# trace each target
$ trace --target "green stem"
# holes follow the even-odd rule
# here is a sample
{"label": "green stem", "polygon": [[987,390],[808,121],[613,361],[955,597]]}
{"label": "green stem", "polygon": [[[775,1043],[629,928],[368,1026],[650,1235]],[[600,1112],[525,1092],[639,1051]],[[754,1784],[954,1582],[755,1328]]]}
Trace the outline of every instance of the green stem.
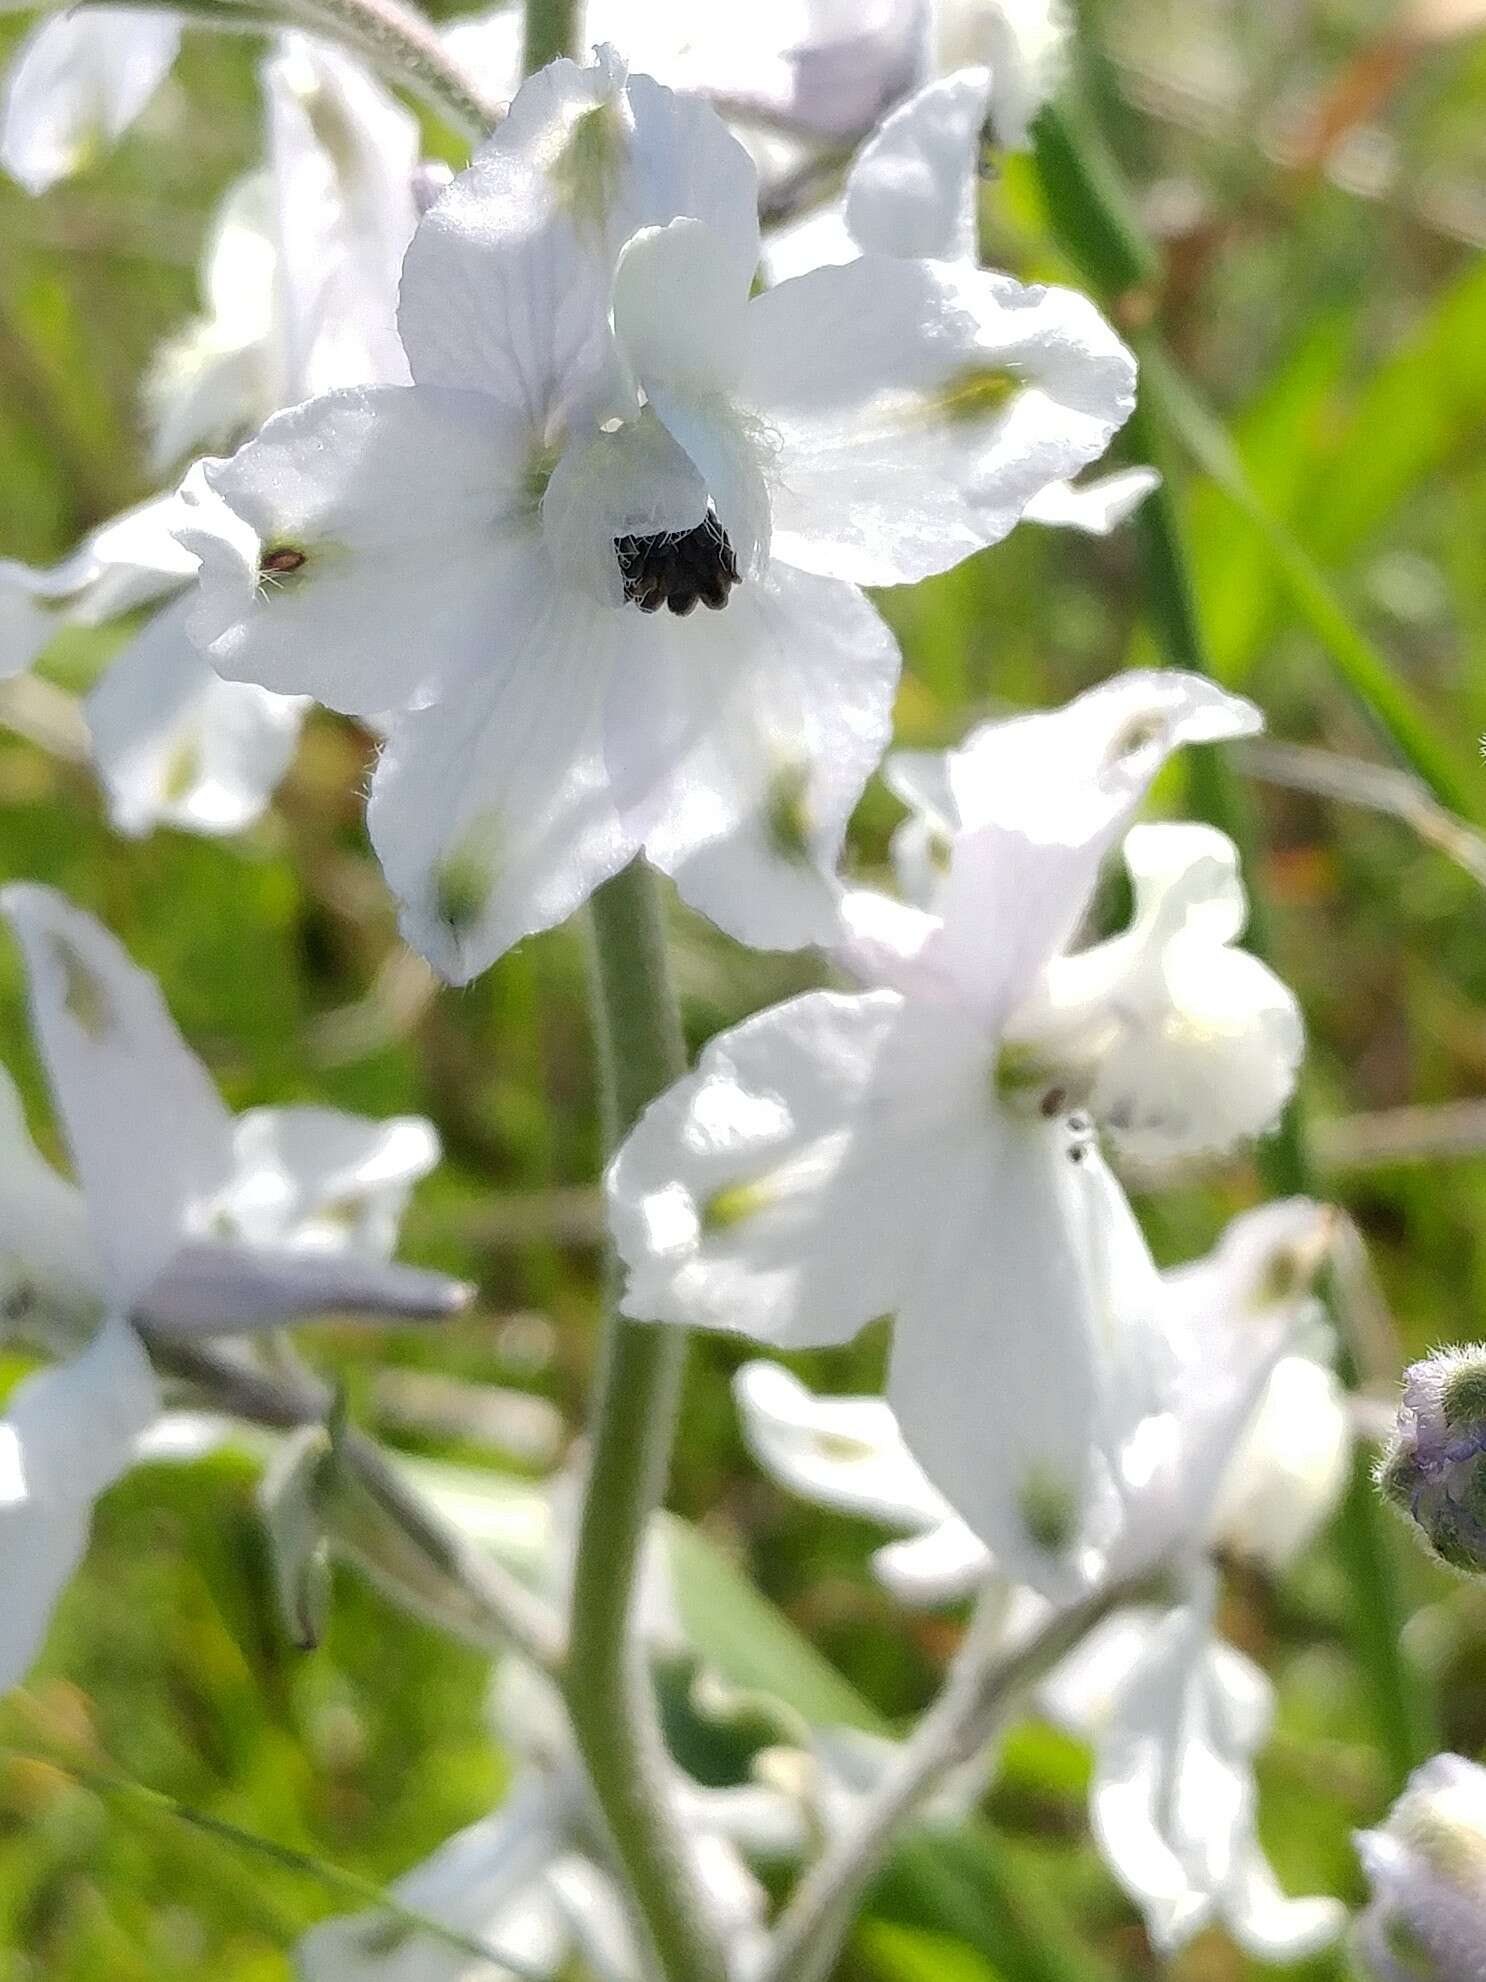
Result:
{"label": "green stem", "polygon": [[[638,1574],[650,1522],[664,1491],[687,1345],[683,1330],[624,1319],[610,1298],[591,1413],[590,1455],[580,1520],[563,1688],[573,1729],[617,1858],[651,1941],[656,1967],[668,1982],[723,1982],[727,1968],[696,1890],[665,1794],[665,1756],[644,1654],[632,1628]],[[668,972],[661,912],[652,871],[639,859],[596,892],[592,901],[594,988],[608,1134],[613,1144],[685,1069],[685,1049]]]}
{"label": "green stem", "polygon": [[573,54],[577,41],[579,11],[578,0],[526,0],[523,52],[523,73],[528,76],[559,57]]}
{"label": "green stem", "polygon": [[[1365,1455],[1359,1451],[1349,1492],[1338,1520],[1338,1548],[1347,1572],[1354,1640],[1371,1688],[1375,1725],[1395,1783],[1430,1752],[1430,1717],[1421,1676],[1405,1666],[1400,1643],[1403,1608]],[[1137,512],[1136,526],[1150,630],[1165,664],[1212,675],[1182,530],[1178,487],[1173,477],[1171,395],[1151,392],[1152,377],[1167,382],[1172,371],[1153,332],[1134,341],[1142,359],[1142,397],[1126,433],[1137,457],[1161,469],[1163,481]],[[1039,161],[1050,161],[1049,188],[1060,204],[1053,217],[1086,277],[1111,302],[1130,286],[1149,281],[1156,253],[1132,219],[1134,209],[1106,149],[1089,139],[1078,119],[1045,112],[1038,131]],[[1253,872],[1256,841],[1245,792],[1218,752],[1195,752],[1188,767],[1194,808],[1234,840],[1246,871]],[[1318,1195],[1317,1179],[1307,1149],[1302,1100],[1296,1095],[1277,1134],[1260,1149],[1265,1186],[1277,1194]],[[1247,945],[1263,958],[1271,952],[1262,900],[1253,898]],[[1355,1384],[1357,1374],[1343,1350],[1343,1376]],[[1063,204],[1084,209],[1078,220],[1065,222]],[[1162,361],[1147,368],[1146,358],[1157,353]]]}

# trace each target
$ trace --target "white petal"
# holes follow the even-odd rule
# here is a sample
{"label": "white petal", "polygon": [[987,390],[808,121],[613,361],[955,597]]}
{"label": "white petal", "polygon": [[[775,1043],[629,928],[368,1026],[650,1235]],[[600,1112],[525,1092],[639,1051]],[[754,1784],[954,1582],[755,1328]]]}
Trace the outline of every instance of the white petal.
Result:
{"label": "white petal", "polygon": [[990,5],[972,10],[976,25],[985,38],[984,53],[995,79],[990,109],[998,144],[1009,151],[1025,151],[1032,147],[1031,127],[1038,111],[1055,93],[1061,80],[1071,42],[1071,25],[1065,0],[992,0]]}
{"label": "white petal", "polygon": [[862,148],[847,175],[845,221],[862,251],[901,257],[948,261],[976,259],[980,140],[991,87],[990,72],[980,67],[937,79],[898,106]]}
{"label": "white petal", "polygon": [[564,1826],[539,1776],[519,1778],[501,1809],[449,1838],[429,1859],[394,1884],[392,1891],[403,1903],[490,1947],[491,1961],[483,1962],[424,1934],[381,1910],[324,1921],[303,1938],[296,1952],[296,1967],[304,1982],[506,1982],[505,1956],[520,1973],[556,1975],[567,1953],[568,1934],[545,1879],[563,1847]]}
{"label": "white petal", "polygon": [[269,160],[275,196],[279,334],[283,346],[284,404],[336,387],[368,383],[405,384],[408,374],[395,323],[400,268],[417,219],[412,184],[421,149],[418,123],[357,61],[301,35],[285,35],[262,70],[269,125]]}
{"label": "white petal", "polygon": [[421,221],[406,261],[400,315],[401,333],[416,380],[494,391],[525,408],[535,430],[596,378],[605,362],[610,281],[621,245],[637,231],[687,214],[703,222],[725,244],[745,288],[758,258],[755,178],[750,160],[712,111],[640,76],[628,80],[611,54],[589,69],[559,60],[524,83],[502,125]]}
{"label": "white petal", "polygon": [[961,1152],[954,1127],[981,1043],[935,1013],[927,1024],[891,992],[855,997],[813,992],[763,1013],[709,1043],[694,1072],[651,1106],[618,1153],[607,1179],[612,1231],[628,1273],[623,1310],[638,1317],[723,1329],[791,1347],[846,1340],[871,1319],[896,1307],[919,1251],[936,1243],[937,1202]]}
{"label": "white petal", "polygon": [[69,1346],[95,1319],[103,1284],[84,1201],[79,1191],[42,1158],[28,1134],[20,1097],[9,1074],[0,1066],[0,1310],[24,1335],[53,1347]]}
{"label": "white petal", "polygon": [[526,583],[512,586],[466,674],[437,706],[397,719],[373,781],[367,822],[390,886],[401,902],[403,933],[450,982],[466,982],[522,937],[560,922],[637,852],[640,834],[616,809],[600,735],[601,704],[610,684],[627,670],[642,679],[636,644],[651,630],[638,612],[599,607],[552,586],[549,566],[538,551],[526,560]]}
{"label": "white petal", "polygon": [[[177,490],[152,498],[108,520],[87,537],[77,551],[49,574],[49,580],[65,601],[67,616],[89,626],[105,623],[123,613],[169,596],[194,577],[198,562],[177,540],[173,532],[187,515],[184,495]],[[185,489],[197,485],[200,464],[186,475]]]}
{"label": "white petal", "polygon": [[[369,715],[415,704],[453,663],[471,664],[495,647],[511,609],[512,560],[535,533],[524,442],[498,403],[482,395],[417,387],[348,389],[278,415],[229,462],[207,466],[207,488],[179,536],[203,564],[190,632],[221,674],[287,694],[306,693],[347,713]],[[303,557],[293,570],[273,566],[274,552]]]}
{"label": "white petal", "polygon": [[890,1406],[883,1399],[869,1396],[817,1397],[781,1365],[754,1360],[735,1373],[733,1389],[744,1437],[757,1462],[780,1483],[807,1500],[913,1531],[940,1527],[950,1519],[950,1510],[909,1453]]}
{"label": "white petal", "polygon": [[966,268],[871,255],[844,266],[817,270],[755,298],[749,309],[751,351],[739,394],[778,440],[774,498],[776,556],[805,568],[867,585],[911,582],[947,568],[1010,531],[1034,495],[1099,456],[1133,405],[1135,363],[1087,299],[1056,289],[1027,289],[1004,277]]}
{"label": "white petal", "polygon": [[959,1601],[978,1592],[990,1574],[993,1566],[990,1553],[964,1522],[956,1517],[920,1534],[879,1548],[872,1557],[872,1572],[900,1603],[917,1608],[935,1607]]}
{"label": "white petal", "polygon": [[1252,1756],[1268,1731],[1272,1692],[1262,1672],[1210,1634],[1210,1597],[1170,1613],[1151,1634],[1135,1670],[1112,1704],[1109,1721],[1097,1743],[1092,1808],[1096,1836],[1114,1874],[1140,1906],[1153,1941],[1161,1952],[1173,1953],[1213,1918],[1224,1921],[1247,1950],[1263,1959],[1297,1961],[1336,1937],[1347,1917],[1338,1901],[1284,1899],[1256,1843]]}
{"label": "white petal", "polygon": [[224,682],[200,656],[185,627],[193,603],[188,596],[167,605],[111,663],[85,704],[96,763],[109,794],[111,819],[120,832],[139,836],[164,823],[211,835],[239,832],[261,815],[292,758],[299,737],[303,704],[247,683]]}
{"label": "white petal", "polygon": [[1162,1611],[1142,1606],[1118,1609],[1094,1628],[1038,1685],[1038,1709],[1058,1726],[1075,1735],[1092,1739],[1103,1731],[1122,1694],[1150,1652],[1165,1622]]}
{"label": "white petal", "polygon": [[1024,519],[1045,526],[1074,529],[1094,536],[1107,536],[1126,521],[1160,482],[1160,476],[1154,469],[1135,467],[1077,483],[1067,482],[1051,483],[1025,507]]}
{"label": "white petal", "polygon": [[1133,1426],[1148,1413],[1162,1368],[1153,1334],[1157,1279],[1129,1207],[1096,1152],[1071,1141],[1063,1124],[1016,1121],[988,1102],[977,1142],[933,1200],[934,1238],[899,1300],[887,1391],[910,1449],[936,1487],[988,1547],[1001,1571],[1057,1599],[1089,1586],[1119,1532],[1118,1455]]}
{"label": "white petal", "polygon": [[0,1578],[6,1593],[0,1608],[0,1694],[22,1681],[41,1648],[54,1606],[86,1550],[93,1500],[130,1464],[134,1442],[158,1413],[160,1400],[152,1370],[137,1337],[125,1321],[115,1316],[104,1325],[93,1344],[71,1362],[55,1365],[21,1381],[11,1396],[7,1415],[0,1423]]}
{"label": "white petal", "polygon": [[174,15],[130,8],[91,7],[45,18],[31,31],[14,60],[7,81],[0,141],[0,164],[31,193],[39,193],[92,161],[134,122],[171,67],[179,47],[181,24]]}
{"label": "white petal", "polygon": [[800,218],[770,231],[763,242],[763,265],[769,286],[776,286],[820,267],[841,265],[856,259],[861,251],[846,223],[844,205],[839,202],[804,213]]}
{"label": "white petal", "polygon": [[946,759],[949,798],[959,831],[938,902],[944,931],[924,946],[921,963],[958,984],[962,995],[999,1028],[1034,988],[1044,966],[1071,940],[1088,907],[1102,864],[1167,756],[1181,744],[1252,732],[1263,721],[1252,705],[1197,676],[1137,671],[1114,678],[1055,711],[982,727]]}
{"label": "white petal", "polygon": [[[653,660],[665,670],[646,699],[632,694],[616,676],[605,725],[610,764],[634,767],[658,756],[670,737],[676,767],[641,801],[651,809],[644,841],[649,859],[674,876],[683,898],[740,940],[761,948],[830,941],[836,932],[836,870],[851,813],[888,740],[900,662],[896,642],[873,606],[853,588],[775,567],[765,579],[736,588],[724,610],[652,630]],[[698,739],[683,755],[676,743],[689,734]],[[670,725],[656,713],[657,702],[670,712]]]}
{"label": "white petal", "polygon": [[548,1876],[547,1889],[596,1982],[632,1982],[641,1969],[625,1904],[611,1877],[588,1859],[571,1852],[555,1862]]}
{"label": "white petal", "polygon": [[0,561],[0,680],[8,679],[28,669],[48,644],[55,630],[55,617],[35,598],[26,568],[10,561]]}
{"label": "white petal", "polygon": [[663,226],[642,229],[623,245],[615,272],[611,304],[616,340],[624,360],[647,394],[660,384],[698,390],[728,390],[734,383],[745,349],[745,316],[752,271],[741,268],[729,254],[726,240],[692,217],[680,217]]}
{"label": "white petal", "polygon": [[329,1108],[298,1106],[247,1110],[234,1123],[238,1173],[222,1207],[237,1232],[253,1243],[309,1245],[328,1250],[350,1249],[381,1258],[390,1257],[412,1186],[431,1172],[439,1160],[439,1138],[430,1124],[417,1116],[373,1120]]}
{"label": "white petal", "polygon": [[13,884],[0,892],[0,909],[11,923],[25,955],[33,1020],[105,1270],[109,1297],[123,1306],[151,1281],[171,1256],[200,1207],[225,1185],[233,1168],[231,1119],[202,1065],[175,1029],[157,985],[98,923],[52,890],[32,884]]}
{"label": "white petal", "polygon": [[151,424],[151,465],[161,472],[201,445],[228,445],[295,396],[285,389],[285,352],[273,326],[278,273],[271,176],[265,171],[252,174],[229,189],[214,216],[202,256],[200,283],[207,307],[157,348],[143,386]]}

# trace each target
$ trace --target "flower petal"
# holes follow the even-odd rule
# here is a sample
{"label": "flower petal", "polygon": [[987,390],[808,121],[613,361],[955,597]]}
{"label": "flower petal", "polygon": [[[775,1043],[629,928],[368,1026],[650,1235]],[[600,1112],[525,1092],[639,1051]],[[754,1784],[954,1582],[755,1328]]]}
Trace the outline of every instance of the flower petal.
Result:
{"label": "flower petal", "polygon": [[753,1360],[736,1373],[732,1384],[744,1437],[757,1462],[778,1482],[809,1501],[913,1531],[939,1527],[950,1519],[950,1510],[908,1451],[890,1406],[881,1398],[866,1396],[815,1396],[782,1365]]}
{"label": "flower petal", "polygon": [[397,719],[373,781],[367,821],[387,878],[401,904],[403,933],[450,982],[465,982],[526,935],[560,922],[638,850],[640,832],[617,811],[600,738],[600,712],[607,685],[625,670],[640,675],[635,643],[651,630],[639,612],[600,607],[552,587],[546,559],[534,551],[525,562],[525,582],[512,585],[467,674],[438,706]]}
{"label": "flower petal", "polygon": [[1252,1756],[1267,1734],[1273,1695],[1263,1672],[1211,1634],[1211,1585],[1206,1583],[1193,1602],[1169,1613],[1148,1637],[1137,1665],[1111,1704],[1108,1721],[1097,1741],[1091,1815],[1101,1851],[1124,1888],[1139,1905],[1157,1950],[1171,1954],[1215,1918],[1223,1921],[1247,1950],[1262,1959],[1295,1962],[1335,1939],[1347,1918],[1336,1900],[1287,1900],[1280,1893],[1257,1844]]}
{"label": "flower petal", "polygon": [[1067,481],[1050,483],[1024,510],[1024,520],[1050,527],[1069,528],[1099,537],[1108,536],[1134,513],[1147,496],[1160,484],[1160,475],[1152,468],[1134,467],[1076,483]]}
{"label": "flower petal", "polygon": [[237,1175],[220,1207],[236,1232],[252,1243],[310,1246],[323,1250],[352,1250],[379,1258],[390,1258],[412,1187],[435,1168],[441,1150],[433,1125],[418,1117],[371,1119],[320,1106],[249,1109],[235,1120]]}
{"label": "flower petal", "polygon": [[623,1311],[639,1318],[716,1328],[791,1347],[845,1341],[870,1320],[896,1307],[919,1251],[936,1242],[937,1201],[963,1152],[953,1127],[981,1043],[937,1012],[928,1024],[891,992],[856,997],[814,992],[764,1012],[708,1044],[695,1071],[649,1108],[612,1162],[607,1181],[611,1225],[627,1274]]}
{"label": "flower petal", "polygon": [[6,1593],[0,1608],[0,1693],[21,1682],[40,1651],[54,1606],[86,1550],[93,1501],[131,1462],[134,1443],[161,1409],[159,1393],[150,1364],[133,1330],[117,1315],[106,1322],[91,1346],[72,1361],[55,1365],[23,1380],[10,1397],[8,1414],[0,1423],[0,1578]]}
{"label": "flower petal", "polygon": [[[489,1974],[501,1974],[505,1959],[518,1974],[555,1975],[568,1950],[568,1936],[560,1911],[546,1887],[546,1874],[563,1849],[564,1833],[545,1782],[534,1774],[519,1778],[500,1809],[449,1838],[432,1856],[394,1884],[392,1891],[401,1902],[490,1948]],[[296,1952],[296,1967],[305,1982],[469,1982],[483,1966],[383,1911],[375,1910],[325,1921],[306,1934]]]}
{"label": "flower petal", "polygon": [[1021,1122],[987,1106],[975,1153],[934,1197],[934,1234],[898,1304],[887,1393],[910,1449],[936,1487],[987,1546],[1001,1571],[1057,1600],[1090,1586],[1119,1532],[1118,1458],[1126,1437],[1149,1409],[1156,1386],[1156,1346],[1151,1335],[1159,1283],[1130,1208],[1096,1152],[1072,1140],[1062,1123]]}
{"label": "flower petal", "polygon": [[704,223],[724,245],[746,290],[758,259],[755,175],[747,155],[709,107],[674,95],[645,76],[628,77],[612,53],[602,52],[595,67],[558,60],[524,83],[501,126],[421,221],[404,266],[400,330],[415,380],[492,391],[524,409],[534,431],[599,378],[607,360],[610,283],[621,245],[636,232],[686,214]]}
{"label": "flower petal", "polygon": [[286,694],[307,693],[343,712],[365,715],[416,705],[456,656],[474,667],[496,644],[512,608],[510,589],[530,574],[521,558],[536,528],[524,441],[507,413],[488,396],[423,387],[334,392],[277,416],[229,462],[210,465],[179,540],[202,560],[199,589],[189,623],[192,636],[220,673]]}
{"label": "flower petal", "polygon": [[0,910],[10,922],[25,955],[35,1029],[90,1216],[111,1300],[126,1306],[168,1262],[201,1207],[227,1184],[233,1165],[231,1118],[204,1069],[174,1027],[157,984],[97,922],[48,887],[14,883],[0,892]]}
{"label": "flower petal", "polygon": [[872,1573],[900,1603],[915,1608],[929,1608],[959,1602],[980,1590],[993,1570],[993,1560],[986,1546],[957,1516],[936,1527],[877,1549],[872,1556]]}
{"label": "flower petal", "polygon": [[992,84],[989,71],[971,67],[933,81],[893,110],[857,155],[847,177],[844,220],[862,251],[904,258],[972,262],[976,259],[980,144]]}
{"label": "flower petal", "polygon": [[80,1331],[93,1323],[102,1294],[102,1279],[82,1193],[40,1156],[27,1130],[20,1097],[9,1074],[0,1066],[0,1312],[23,1336],[57,1350],[72,1346]]}
{"label": "flower petal", "polygon": [[261,816],[295,752],[304,704],[247,683],[224,682],[201,657],[186,630],[193,603],[188,596],[166,606],[112,662],[85,702],[95,761],[109,795],[111,821],[122,834],[143,835],[162,823],[212,835],[238,833]]}
{"label": "flower petal", "polygon": [[32,29],[14,60],[7,81],[0,140],[0,165],[30,192],[37,194],[91,162],[101,148],[112,145],[137,118],[173,64],[180,45],[181,20],[168,12],[102,7],[49,16]]}
{"label": "flower petal", "polygon": [[838,926],[836,870],[848,820],[888,740],[900,662],[896,642],[873,606],[856,589],[776,567],[764,578],[736,589],[724,611],[653,629],[649,655],[652,688],[642,697],[615,675],[606,714],[606,752],[635,818],[644,824],[646,855],[674,878],[684,899],[740,940],[760,948],[830,942]]}
{"label": "flower petal", "polygon": [[1133,406],[1134,362],[1088,300],[1060,289],[1027,289],[1004,277],[965,267],[868,255],[848,265],[816,270],[755,298],[749,307],[750,353],[739,395],[779,442],[774,472],[775,555],[805,569],[867,585],[910,582],[946,569],[1008,533],[1035,495],[1100,455]]}

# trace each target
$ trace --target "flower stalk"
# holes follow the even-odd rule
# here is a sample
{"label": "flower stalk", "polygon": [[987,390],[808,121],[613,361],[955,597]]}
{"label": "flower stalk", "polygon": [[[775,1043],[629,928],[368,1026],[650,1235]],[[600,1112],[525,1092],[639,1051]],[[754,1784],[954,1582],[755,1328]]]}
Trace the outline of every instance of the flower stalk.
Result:
{"label": "flower stalk", "polygon": [[[581,1509],[563,1690],[576,1739],[613,1844],[666,1982],[721,1982],[727,1967],[686,1871],[682,1844],[666,1809],[662,1779],[664,1754],[648,1674],[630,1629],[640,1557],[647,1526],[664,1490],[687,1345],[683,1330],[623,1319],[612,1296],[607,1309],[591,1418],[591,1449]],[[685,1050],[666,958],[661,910],[653,871],[638,859],[596,891],[591,904],[594,1008],[600,1049],[607,1133],[613,1144],[685,1069]]]}
{"label": "flower stalk", "polygon": [[826,1850],[799,1887],[777,1923],[769,1964],[760,1982],[821,1982],[831,1969],[862,1896],[887,1859],[901,1831],[950,1776],[982,1751],[1026,1691],[1119,1605],[1137,1600],[1142,1593],[1123,1583],[1105,1587],[1080,1602],[1055,1612],[1030,1638],[1007,1649],[1004,1638],[1005,1587],[993,1582],[983,1593],[939,1695],[851,1826]]}

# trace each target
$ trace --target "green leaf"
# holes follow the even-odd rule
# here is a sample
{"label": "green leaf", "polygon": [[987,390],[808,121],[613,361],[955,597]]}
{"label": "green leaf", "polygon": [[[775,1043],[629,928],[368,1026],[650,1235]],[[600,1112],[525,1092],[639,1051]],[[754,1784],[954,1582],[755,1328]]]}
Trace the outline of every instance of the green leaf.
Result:
{"label": "green leaf", "polygon": [[886,1982],[1001,1982],[1002,1973],[960,1942],[940,1934],[911,1929],[883,1921],[865,1921],[854,1940],[871,1969]]}

